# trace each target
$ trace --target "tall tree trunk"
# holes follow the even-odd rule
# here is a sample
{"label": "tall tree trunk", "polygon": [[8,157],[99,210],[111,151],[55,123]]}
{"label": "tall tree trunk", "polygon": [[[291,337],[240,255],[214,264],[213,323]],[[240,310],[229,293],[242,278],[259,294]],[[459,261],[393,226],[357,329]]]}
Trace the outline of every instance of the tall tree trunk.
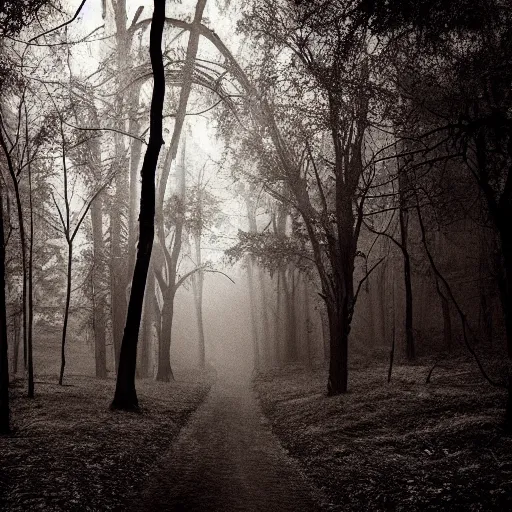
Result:
{"label": "tall tree trunk", "polygon": [[[186,158],[186,138],[184,138],[182,143],[180,157],[176,171],[178,182],[178,187],[176,198],[180,203],[182,212],[176,212],[175,227],[172,249],[169,251],[166,246],[166,241],[163,223],[163,219],[159,226],[159,241],[166,260],[167,270],[167,283],[163,282],[163,278],[159,278],[159,282],[164,300],[161,316],[161,324],[162,328],[160,334],[165,340],[158,345],[160,346],[157,379],[167,382],[173,378],[170,361],[170,352],[175,295],[177,290],[176,286],[178,262],[181,251],[184,222],[184,216],[186,181],[185,156]],[[166,158],[166,161],[171,161]]]}
{"label": "tall tree trunk", "polygon": [[[112,330],[112,336],[114,352],[114,359],[116,371],[118,371],[119,362],[122,340],[124,323],[126,319],[126,274],[123,263],[125,258],[121,246],[121,215],[119,203],[121,198],[117,197],[123,194],[116,193],[110,216],[111,246],[110,271]],[[120,186],[117,182],[116,187]]]}
{"label": "tall tree trunk", "polygon": [[[206,356],[205,349],[205,338],[203,316],[203,299],[204,277],[204,273],[201,269],[193,276],[192,283],[195,304],[197,325],[198,329],[198,350],[199,366],[204,369]],[[194,236],[195,254],[195,263],[198,268],[202,265],[201,244],[201,235],[200,232]]]}
{"label": "tall tree trunk", "polygon": [[102,206],[102,196],[100,193],[93,201],[91,205],[91,213],[93,246],[94,262],[92,282],[93,280],[93,311],[94,327],[95,349],[95,373],[97,378],[103,379],[107,377],[106,352],[106,306],[104,284],[105,273],[104,264],[105,253],[103,233]]}
{"label": "tall tree trunk", "polygon": [[[178,109],[176,114],[174,127],[169,150],[166,156],[166,160],[163,166],[161,180],[159,188],[158,209],[162,208],[164,200],[167,182],[172,162],[176,159],[178,148],[185,119],[189,96],[192,86],[192,82],[199,42],[201,23],[206,3],[207,0],[198,0],[196,6],[194,17],[190,31],[185,60],[182,72],[183,76],[179,99]],[[157,212],[161,217],[161,211]]]}
{"label": "tall tree trunk", "polygon": [[4,189],[0,186],[0,434],[10,434],[10,428],[9,391],[9,374],[8,351],[7,326],[5,283],[5,249],[3,199]]}
{"label": "tall tree trunk", "polygon": [[353,230],[354,220],[351,203],[347,198],[341,197],[339,206],[340,214],[338,222],[338,243],[340,248],[337,260],[332,262],[335,278],[334,297],[324,290],[324,294],[327,298],[327,307],[329,319],[330,343],[330,358],[328,387],[328,395],[334,395],[347,392],[348,388],[348,342],[354,308],[354,292],[353,279],[356,243]]}
{"label": "tall tree trunk", "polygon": [[261,322],[263,327],[263,337],[264,337],[262,345],[265,355],[263,356],[263,360],[268,362],[269,367],[271,365],[273,356],[272,343],[272,338],[268,314],[268,308],[267,293],[265,279],[265,273],[259,264],[257,265],[258,271],[258,278],[260,290],[261,318]]}
{"label": "tall tree trunk", "polygon": [[64,312],[63,321],[63,327],[61,341],[61,362],[59,378],[59,385],[63,385],[63,380],[66,362],[65,351],[65,347],[67,334],[67,330],[69,317],[69,312],[71,295],[72,273],[72,260],[73,250],[72,243],[68,243],[67,277],[66,294],[65,308]]}
{"label": "tall tree trunk", "polygon": [[[28,387],[27,394],[29,398],[34,398],[34,380],[33,357],[33,315],[34,311],[33,298],[33,269],[34,235],[34,220],[33,207],[32,184],[32,170],[30,162],[30,152],[28,151],[27,157],[29,161],[28,168],[29,194],[29,207],[30,211],[29,220],[29,244],[27,277],[28,283],[28,302],[27,306],[28,310],[28,317],[27,321],[28,325],[27,336],[27,367]],[[28,127],[27,129],[27,142],[28,140]],[[26,108],[25,110],[25,117],[27,117]]]}
{"label": "tall tree trunk", "polygon": [[330,352],[329,341],[329,337],[326,331],[326,324],[328,323],[328,319],[326,319],[327,314],[324,307],[319,307],[318,309],[319,313],[319,317],[321,326],[321,332],[322,336],[323,348],[324,360],[328,361]]}
{"label": "tall tree trunk", "polygon": [[[142,148],[142,142],[138,139],[132,139],[130,143],[130,172],[129,195],[128,243],[128,275],[132,275],[135,262],[137,232],[136,234],[138,206],[137,203],[138,181],[138,173]],[[140,86],[135,86],[130,97],[129,110],[129,125],[128,132],[138,136],[140,131],[140,123],[138,117],[138,112],[140,93]]]}
{"label": "tall tree trunk", "polygon": [[253,267],[254,263],[252,256],[248,256],[247,261],[247,269],[248,285],[251,322],[251,328],[253,347],[254,369],[256,372],[260,372],[260,351],[258,335],[258,329],[257,320],[258,322],[257,308],[256,291],[254,285]]}
{"label": "tall tree trunk", "polygon": [[23,358],[25,370],[27,368],[28,358],[27,349],[27,323],[28,319],[27,310],[27,262],[26,239],[23,210],[18,180],[9,149],[5,140],[2,129],[0,129],[0,143],[7,161],[8,168],[15,194],[18,222],[20,237],[22,272],[22,308],[23,340]]}
{"label": "tall tree trunk", "polygon": [[286,345],[285,356],[287,362],[296,362],[298,359],[297,334],[296,303],[296,286],[295,273],[293,268],[288,270],[289,280],[285,279],[283,283],[284,287],[286,308]]}
{"label": "tall tree trunk", "polygon": [[174,308],[174,290],[169,290],[164,298],[161,317],[162,317],[162,321],[159,339],[159,349],[158,366],[156,380],[163,382],[168,382],[175,379],[174,378],[170,361],[170,354]]}
{"label": "tall tree trunk", "polygon": [[346,392],[348,388],[348,344],[349,326],[347,316],[344,306],[339,307],[338,305],[328,302],[327,307],[329,322],[330,348],[329,374],[328,385],[328,395],[330,396]]}
{"label": "tall tree trunk", "polygon": [[309,297],[308,282],[307,278],[303,275],[303,297],[304,317],[305,327],[306,361],[308,368],[312,368],[314,355],[313,353],[311,335],[310,304]]}
{"label": "tall tree trunk", "polygon": [[274,349],[276,360],[277,365],[281,367],[283,363],[282,348],[281,350],[282,340],[282,321],[281,317],[282,307],[282,272],[283,271],[279,270],[277,275],[276,292],[276,310],[274,326]]}
{"label": "tall tree trunk", "polygon": [[403,265],[405,292],[405,324],[406,346],[406,356],[409,361],[413,361],[415,358],[415,346],[413,328],[413,296],[412,291],[411,268],[410,258],[408,250],[408,213],[401,205],[399,209],[399,214],[401,241],[401,245],[403,257]]}
{"label": "tall tree trunk", "polygon": [[20,317],[21,313],[15,312],[13,315],[13,320],[12,335],[13,343],[12,366],[12,371],[13,375],[16,375],[18,371],[19,349],[21,336],[20,337],[20,332],[21,326]]}
{"label": "tall tree trunk", "polygon": [[155,296],[155,283],[154,270],[150,265],[144,299],[142,323],[143,327],[142,337],[140,341],[141,345],[139,360],[137,366],[137,377],[142,378],[148,378],[149,376],[150,353],[153,336],[153,315]]}
{"label": "tall tree trunk", "polygon": [[123,332],[127,313],[127,289],[129,272],[127,273],[127,258],[122,246],[123,224],[122,220],[128,195],[127,170],[128,163],[124,138],[120,132],[124,131],[125,125],[124,117],[125,113],[125,78],[128,74],[130,66],[130,41],[127,31],[127,23],[126,0],[117,0],[112,3],[114,12],[117,65],[117,91],[114,108],[116,129],[119,131],[114,134],[115,157],[114,164],[116,169],[115,186],[115,194],[110,216],[111,246],[111,304],[113,345],[116,370],[118,369]]}
{"label": "tall tree trunk", "polygon": [[165,91],[165,77],[162,53],[162,39],[165,16],[165,0],[154,0],[154,9],[150,33],[150,55],[154,78],[150,117],[150,134],[148,146],[145,155],[141,173],[142,177],[139,222],[139,240],[125,328],[121,348],[115,395],[111,405],[112,409],[133,410],[139,410],[135,385],[135,379],[137,356],[137,347],[144,294],[154,238],[155,196],[155,175],[161,146],[163,142],[162,131],[163,110]]}

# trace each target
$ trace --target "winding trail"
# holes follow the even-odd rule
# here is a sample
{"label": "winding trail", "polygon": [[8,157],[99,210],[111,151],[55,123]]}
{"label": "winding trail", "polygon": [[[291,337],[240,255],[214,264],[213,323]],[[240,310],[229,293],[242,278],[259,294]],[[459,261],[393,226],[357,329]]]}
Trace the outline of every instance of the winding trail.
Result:
{"label": "winding trail", "polygon": [[207,399],[192,416],[178,438],[150,476],[136,510],[149,512],[166,511],[217,511],[314,512],[318,509],[313,500],[295,462],[290,459],[270,430],[249,384],[231,383],[219,379],[213,386]]}

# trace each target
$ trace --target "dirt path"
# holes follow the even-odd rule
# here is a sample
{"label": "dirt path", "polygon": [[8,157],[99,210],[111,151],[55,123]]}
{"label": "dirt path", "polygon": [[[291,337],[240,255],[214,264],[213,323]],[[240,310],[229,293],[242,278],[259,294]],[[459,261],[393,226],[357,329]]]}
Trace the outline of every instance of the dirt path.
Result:
{"label": "dirt path", "polygon": [[218,511],[313,512],[317,510],[296,465],[286,454],[277,440],[271,433],[253,393],[248,384],[243,385],[218,381],[213,387],[208,398],[192,416],[188,424],[148,480],[148,486],[142,496],[142,503],[137,504],[137,510],[156,512],[161,511]]}

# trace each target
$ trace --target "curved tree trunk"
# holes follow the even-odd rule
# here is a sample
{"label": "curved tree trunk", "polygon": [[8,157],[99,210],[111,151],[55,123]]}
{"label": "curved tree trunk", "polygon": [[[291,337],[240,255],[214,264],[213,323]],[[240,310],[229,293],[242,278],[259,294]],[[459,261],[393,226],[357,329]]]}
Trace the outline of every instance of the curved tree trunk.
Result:
{"label": "curved tree trunk", "polygon": [[139,223],[139,240],[125,327],[121,348],[115,394],[111,405],[112,409],[133,410],[139,410],[135,385],[135,379],[137,356],[137,347],[144,295],[153,244],[154,232],[155,202],[155,175],[161,146],[163,142],[162,133],[163,110],[165,91],[165,78],[162,53],[162,40],[165,15],[165,0],[154,0],[154,9],[150,34],[150,55],[154,78],[150,117],[150,136],[141,171],[142,178]]}

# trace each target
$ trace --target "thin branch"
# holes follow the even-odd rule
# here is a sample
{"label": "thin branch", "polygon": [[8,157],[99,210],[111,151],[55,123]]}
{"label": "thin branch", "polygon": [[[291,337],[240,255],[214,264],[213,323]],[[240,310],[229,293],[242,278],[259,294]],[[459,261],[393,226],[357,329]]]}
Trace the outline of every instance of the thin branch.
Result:
{"label": "thin branch", "polygon": [[59,25],[58,26],[48,30],[32,38],[27,43],[31,43],[41,37],[50,33],[66,26],[73,22],[78,16],[86,2],[86,0],[82,0],[82,1],[74,15],[71,19]]}

